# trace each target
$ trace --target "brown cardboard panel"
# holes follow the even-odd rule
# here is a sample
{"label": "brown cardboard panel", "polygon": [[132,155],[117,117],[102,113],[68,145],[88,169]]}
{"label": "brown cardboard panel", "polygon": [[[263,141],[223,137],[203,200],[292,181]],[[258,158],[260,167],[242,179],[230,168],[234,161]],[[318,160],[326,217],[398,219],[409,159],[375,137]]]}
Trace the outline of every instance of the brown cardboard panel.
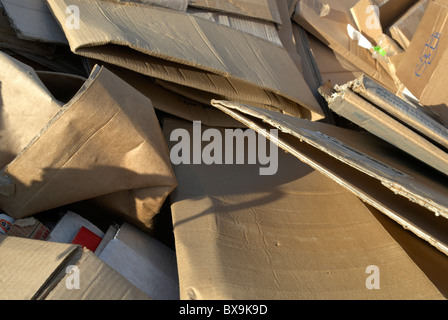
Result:
{"label": "brown cardboard panel", "polygon": [[321,18],[316,12],[315,4],[314,0],[303,0],[298,2],[293,19],[300,25],[328,46],[333,50],[341,55],[366,74],[393,91],[396,91],[396,85],[387,66],[380,60],[374,58],[371,51],[358,46],[357,42],[351,39],[347,33],[347,24],[351,24],[350,9],[353,5],[352,1],[329,2],[331,9],[329,14]]}
{"label": "brown cardboard panel", "polygon": [[[67,244],[0,235],[0,251],[2,258],[0,265],[0,272],[2,276],[2,289],[0,293],[1,300],[19,300],[42,299],[69,300],[110,300],[124,299],[145,300],[149,298],[124,278],[95,256],[91,251],[82,251],[79,245]],[[76,275],[73,271],[72,267],[76,267]],[[75,281],[73,277],[79,277]]]}
{"label": "brown cardboard panel", "polygon": [[[283,152],[279,152],[277,174],[270,176],[260,176],[256,165],[193,165],[181,164],[174,167],[180,185],[172,195],[172,212],[179,272],[181,299],[421,299],[437,299],[442,297],[435,287],[372,215],[357,197],[306,164]],[[366,267],[376,264],[381,272],[381,290],[369,290],[366,286]],[[192,134],[191,122],[167,121],[162,126],[168,141],[173,130],[186,130]]]}
{"label": "brown cardboard panel", "polygon": [[430,141],[438,145],[448,149],[448,128],[439,122],[437,118],[432,115],[427,108],[412,104],[402,99],[393,93],[383,87],[371,79],[363,75],[351,83],[352,90],[365,99],[369,101],[378,108],[382,110],[421,135]]}
{"label": "brown cardboard panel", "polygon": [[222,1],[212,0],[193,0],[188,3],[189,6],[203,8],[220,11],[241,15],[253,18],[256,18],[281,24],[281,19],[278,10],[276,0],[261,0],[256,1],[252,0],[226,0]]}
{"label": "brown cardboard panel", "polygon": [[448,1],[431,1],[428,6],[415,34],[407,51],[398,58],[397,75],[410,92],[417,98],[422,105],[432,108],[437,108],[439,112],[448,113],[447,109],[448,97],[447,91],[445,87],[446,68],[448,56],[446,49],[448,46],[448,42],[445,35],[448,18]]}
{"label": "brown cardboard panel", "polygon": [[379,3],[380,13],[380,17],[381,23],[384,29],[386,29],[398,19],[413,5],[418,1],[416,0],[399,0],[401,1],[392,0],[380,1],[374,1]]}
{"label": "brown cardboard panel", "polygon": [[179,86],[174,87],[171,83],[168,90],[165,86],[167,83],[159,81],[144,75],[124,68],[120,68],[106,63],[106,67],[114,73],[150,99],[155,109],[159,110],[174,116],[191,121],[200,121],[204,124],[213,126],[228,127],[239,127],[243,125],[239,122],[217,110],[210,105],[211,95],[203,92],[200,95],[192,94],[199,91],[188,88],[181,88],[184,90],[178,90]]}
{"label": "brown cardboard panel", "polygon": [[[329,177],[402,226],[438,249],[448,255],[448,221],[440,216],[447,216],[447,179],[436,171],[425,167],[394,147],[369,133],[349,130],[329,125],[309,122],[284,115],[277,116],[265,110],[230,102],[216,101],[212,104],[258,132],[265,135],[281,147],[312,167]],[[271,135],[265,130],[271,126],[280,130],[279,139]]]}
{"label": "brown cardboard panel", "polygon": [[[330,109],[338,114],[411,155],[438,170],[443,174],[448,175],[448,155],[446,151],[440,148],[405,124],[389,116],[370,102],[353,92],[350,88],[347,88],[327,97]],[[446,131],[444,141],[447,142],[446,135]]]}
{"label": "brown cardboard panel", "polygon": [[[126,279],[104,262],[99,259],[92,251],[84,251],[78,261],[71,266],[75,266],[79,276],[79,288],[69,286],[76,283],[70,277],[74,277],[75,271],[66,272],[64,269],[64,276],[52,290],[45,296],[45,300],[150,300],[150,298]],[[67,287],[67,282],[70,285]]]}
{"label": "brown cardboard panel", "polygon": [[12,25],[15,29],[17,36],[22,39],[67,45],[68,43],[64,34],[52,15],[47,6],[45,0],[20,0],[16,1],[4,0],[2,2],[9,19],[12,21]]}
{"label": "brown cardboard panel", "polygon": [[410,44],[415,33],[424,14],[429,3],[429,0],[420,0],[414,5],[406,11],[406,13],[397,20],[388,30],[392,38],[404,49],[409,48]]}
{"label": "brown cardboard panel", "polygon": [[1,120],[0,133],[0,166],[4,167],[17,156],[48,122],[52,117],[60,111],[63,103],[57,100],[49,91],[33,69],[6,54],[0,51],[0,86],[1,90],[0,103],[1,109],[0,116]]}
{"label": "brown cardboard panel", "polygon": [[149,99],[106,69],[97,67],[78,94],[55,115],[44,128],[13,161],[8,164],[2,172],[3,179],[11,181],[5,185],[14,185],[14,193],[8,196],[4,195],[0,196],[0,208],[11,215],[18,218],[79,201],[104,196],[96,201],[109,205],[109,194],[114,194],[115,212],[144,228],[150,226],[150,220],[159,210],[164,200],[176,184],[165,142],[156,116]]}
{"label": "brown cardboard panel", "polygon": [[[286,113],[301,117],[299,105],[309,109],[310,114],[305,115],[317,120],[323,118],[322,110],[309,89],[288,53],[284,48],[243,32],[177,11],[134,4],[125,5],[106,1],[95,2],[80,0],[68,2],[64,0],[49,0],[49,5],[63,28],[74,53],[114,64],[163,80],[232,98],[255,102],[273,106]],[[78,30],[68,29],[64,23],[66,19],[65,9],[69,4],[78,6],[84,14]]]}
{"label": "brown cardboard panel", "polygon": [[4,5],[0,5],[0,48],[5,49],[18,50],[36,54],[44,56],[51,56],[54,52],[54,46],[52,45],[30,41],[18,38],[15,32],[10,23],[7,15],[3,6]]}
{"label": "brown cardboard panel", "polygon": [[0,235],[0,251],[2,256],[2,260],[0,264],[0,274],[2,274],[2,289],[0,293],[1,300],[27,300],[35,298],[38,294],[46,285],[57,269],[62,268],[65,264],[65,260],[75,253],[78,247],[74,245],[55,243],[51,243],[41,240],[32,240],[23,238],[6,236]]}

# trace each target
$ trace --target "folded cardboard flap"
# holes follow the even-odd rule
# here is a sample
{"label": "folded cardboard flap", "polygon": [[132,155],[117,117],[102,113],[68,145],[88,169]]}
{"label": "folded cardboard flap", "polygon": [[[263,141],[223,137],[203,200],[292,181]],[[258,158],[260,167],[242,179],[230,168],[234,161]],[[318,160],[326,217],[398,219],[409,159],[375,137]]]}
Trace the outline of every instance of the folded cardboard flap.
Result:
{"label": "folded cardboard flap", "polygon": [[435,109],[439,112],[443,113],[446,119],[448,112],[448,93],[445,86],[446,68],[448,56],[447,52],[448,42],[446,32],[448,17],[448,1],[431,0],[429,4],[407,51],[398,58],[397,75],[406,87],[416,98],[422,105]]}
{"label": "folded cardboard flap", "polygon": [[[176,184],[165,142],[156,116],[149,99],[106,69],[98,67],[92,71],[91,76],[73,99],[67,104],[47,123],[45,127],[12,162],[7,165],[2,174],[14,183],[14,194],[8,197],[0,195],[0,206],[4,211],[17,218],[28,216],[39,212],[82,200],[100,197],[98,201],[106,206],[111,203],[116,205],[115,212],[143,228],[151,226],[150,220],[159,210],[165,199]],[[109,201],[108,194],[112,194],[113,202]]]}
{"label": "folded cardboard flap", "polygon": [[227,12],[252,18],[255,18],[281,24],[281,20],[275,0],[260,0],[256,1],[252,0],[223,0],[219,1],[215,0],[192,0],[187,4],[191,7],[196,7],[219,11]]}
{"label": "folded cardboard flap", "polygon": [[[272,176],[260,176],[256,165],[193,165],[181,164],[173,166],[179,181],[179,186],[171,196],[174,229],[178,262],[181,299],[390,299],[437,299],[443,297],[401,248],[379,224],[359,199],[310,167],[286,153],[279,152],[278,157],[278,172]],[[381,269],[381,290],[367,290],[366,285],[366,268],[372,264]],[[183,129],[192,132],[191,123],[168,120],[162,125],[167,139],[174,130]],[[223,179],[231,174],[233,179]]]}
{"label": "folded cardboard flap", "polygon": [[[432,245],[448,256],[448,220],[438,216],[446,215],[448,206],[447,197],[447,179],[436,171],[424,166],[396,148],[369,133],[350,130],[325,124],[315,123],[283,115],[278,115],[250,106],[229,102],[215,101],[211,104],[229,114],[261,134],[265,135],[280,147],[335,181],[384,214],[405,228]],[[280,130],[279,137],[273,136],[265,130],[276,128]]]}
{"label": "folded cardboard flap", "polygon": [[[76,54],[104,61],[170,82],[229,97],[273,106],[284,112],[298,116],[309,117],[318,120],[323,118],[322,111],[293,62],[284,48],[243,32],[177,11],[135,4],[127,5],[104,1],[95,2],[80,0],[68,2],[64,0],[49,0],[48,4],[61,25],[69,41],[71,50]],[[65,10],[68,4],[77,6],[84,12],[88,12],[80,21],[80,28],[76,30],[69,29],[65,24],[66,16]],[[133,28],[137,20],[139,25],[139,29]],[[303,115],[302,109],[309,111]],[[246,63],[236,63],[242,61]]]}

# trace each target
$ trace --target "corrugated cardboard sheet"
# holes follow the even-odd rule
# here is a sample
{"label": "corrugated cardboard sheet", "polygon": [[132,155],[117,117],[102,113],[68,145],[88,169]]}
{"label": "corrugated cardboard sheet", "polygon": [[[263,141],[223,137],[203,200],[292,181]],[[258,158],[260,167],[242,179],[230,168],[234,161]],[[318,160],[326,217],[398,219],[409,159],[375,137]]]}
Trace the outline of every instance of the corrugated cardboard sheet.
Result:
{"label": "corrugated cardboard sheet", "polygon": [[447,105],[448,95],[445,82],[446,76],[446,67],[448,59],[447,49],[448,45],[448,38],[445,36],[448,18],[448,1],[440,0],[435,0],[430,2],[407,51],[398,57],[397,62],[397,75],[410,92],[418,99],[421,104],[434,109],[443,114],[447,117],[448,111]]}
{"label": "corrugated cardboard sheet", "polygon": [[[120,299],[147,300],[148,297],[99,259],[92,252],[82,251],[78,245],[57,243],[38,240],[33,240],[16,237],[0,235],[0,253],[2,257],[0,269],[2,288],[0,292],[0,299],[6,300],[54,299],[59,300],[71,299],[76,300],[82,299],[89,300]],[[67,272],[68,266],[77,266],[79,273],[79,289],[70,288],[67,284],[73,276],[73,272]]]}
{"label": "corrugated cardboard sheet", "polygon": [[[391,145],[368,133],[345,129],[330,125],[306,121],[285,115],[278,116],[269,111],[250,106],[215,100],[212,104],[270,139],[284,149],[355,194],[364,201],[446,254],[448,254],[448,212],[447,191],[448,179],[436,171],[415,160]],[[272,127],[281,130],[278,138],[269,134],[266,130]]]}
{"label": "corrugated cardboard sheet", "polygon": [[[274,107],[283,112],[305,118],[322,119],[323,115],[322,110],[285,49],[259,38],[237,30],[177,11],[137,4],[123,4],[106,1],[93,1],[78,0],[69,2],[64,0],[49,0],[48,4],[62,27],[74,53],[118,65],[159,79],[237,100],[250,102],[268,107]],[[77,5],[83,14],[79,29],[68,29],[65,23],[67,17],[65,10],[68,5]]]}
{"label": "corrugated cardboard sheet", "polygon": [[[309,166],[284,153],[279,151],[278,172],[272,176],[260,176],[256,165],[181,165],[173,166],[179,181],[179,186],[172,195],[172,213],[179,269],[180,293],[182,299],[365,299],[398,298],[437,299],[441,297],[440,293],[396,242],[388,234],[358,198]],[[381,271],[381,290],[367,290],[366,285],[366,268],[370,265],[377,265]],[[179,128],[187,130],[192,134],[191,123],[167,120],[162,127],[168,141],[172,132]]]}
{"label": "corrugated cardboard sheet", "polygon": [[[14,159],[2,171],[3,187],[6,191],[0,197],[0,207],[8,214],[18,218],[78,201],[94,198],[96,202],[142,227],[151,227],[151,219],[159,210],[167,196],[176,184],[165,142],[156,115],[149,99],[106,69],[97,67],[78,94],[56,114]],[[22,95],[29,97],[29,88],[23,88]],[[34,101],[29,101],[29,109],[34,105]]]}

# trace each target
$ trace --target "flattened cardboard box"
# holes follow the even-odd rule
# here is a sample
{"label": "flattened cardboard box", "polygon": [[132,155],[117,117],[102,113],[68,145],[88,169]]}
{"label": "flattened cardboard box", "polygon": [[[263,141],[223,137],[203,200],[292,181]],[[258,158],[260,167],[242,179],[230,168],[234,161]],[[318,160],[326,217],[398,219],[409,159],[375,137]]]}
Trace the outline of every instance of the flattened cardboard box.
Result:
{"label": "flattened cardboard box", "polygon": [[83,251],[78,245],[56,243],[39,240],[34,240],[0,235],[0,253],[2,257],[0,264],[0,273],[2,280],[2,289],[0,293],[0,300],[29,300],[33,299],[64,300],[105,300],[109,299],[114,300],[120,299],[149,300],[147,296],[106,264],[100,260],[91,251]]}
{"label": "flattened cardboard box", "polygon": [[448,1],[440,0],[430,1],[430,2],[407,51],[398,57],[397,75],[410,92],[417,98],[422,105],[432,108],[437,108],[447,115],[448,94],[446,88],[446,67],[448,64],[448,38],[446,37],[448,16]]}
{"label": "flattened cardboard box", "polygon": [[[448,179],[432,168],[423,165],[391,145],[369,133],[350,130],[321,123],[315,123],[285,115],[279,115],[255,107],[222,101],[213,101],[212,104],[273,141],[285,150],[333,180],[402,226],[427,242],[448,256],[448,196]],[[266,130],[276,128],[280,130],[278,137],[274,136]]]}
{"label": "flattened cardboard box", "polygon": [[157,214],[167,196],[177,184],[171,165],[166,145],[156,115],[149,99],[106,69],[97,67],[92,71],[91,76],[73,99],[61,109],[4,169],[1,175],[3,192],[0,196],[0,208],[16,219],[71,203],[92,198],[98,203],[143,228],[151,228],[153,216]]}
{"label": "flattened cardboard box", "polygon": [[[234,99],[274,107],[283,112],[297,116],[318,120],[324,117],[320,107],[288,53],[284,48],[243,32],[177,11],[131,3],[126,5],[107,1],[84,1],[48,0],[50,8],[62,27],[74,53],[124,67],[165,81]],[[65,12],[67,5],[77,5],[82,13],[79,29],[68,29],[65,23],[67,17]]]}
{"label": "flattened cardboard box", "polygon": [[[286,153],[278,152],[278,172],[271,176],[260,176],[258,165],[195,165],[181,164],[173,166],[180,184],[171,196],[173,219],[179,274],[181,299],[398,299],[436,299],[443,298],[435,287],[371,214],[358,198],[315,170]],[[366,288],[366,268],[370,265],[377,265],[381,271],[381,290],[370,290]],[[174,130],[187,130],[192,137],[192,123],[166,120],[163,126],[167,141]],[[219,130],[224,135],[224,129]]]}

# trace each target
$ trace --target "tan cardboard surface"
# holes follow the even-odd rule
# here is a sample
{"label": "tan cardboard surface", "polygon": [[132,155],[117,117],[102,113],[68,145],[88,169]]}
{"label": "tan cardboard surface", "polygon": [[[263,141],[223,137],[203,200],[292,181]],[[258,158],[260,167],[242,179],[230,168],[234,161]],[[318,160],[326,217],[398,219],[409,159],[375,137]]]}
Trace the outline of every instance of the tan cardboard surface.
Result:
{"label": "tan cardboard surface", "polygon": [[99,202],[105,201],[104,205],[116,205],[115,212],[143,227],[148,227],[153,216],[158,212],[164,200],[176,185],[166,145],[156,116],[149,99],[106,69],[94,68],[91,76],[83,88],[46,126],[12,162],[8,164],[2,173],[3,179],[9,179],[14,186],[14,193],[10,196],[0,196],[0,206],[4,211],[17,218],[82,200],[104,196]]}
{"label": "tan cardboard surface", "polygon": [[405,14],[396,21],[388,30],[391,36],[403,49],[407,49],[410,45],[410,43],[415,33],[424,14],[429,3],[429,0],[420,0],[413,6],[407,10]]}
{"label": "tan cardboard surface", "polygon": [[[437,299],[443,297],[434,286],[371,214],[358,198],[332,181],[290,155],[279,152],[279,171],[274,176],[259,176],[257,166],[249,165],[196,165],[179,165],[174,167],[180,185],[172,195],[173,222],[178,260],[181,298],[186,299],[406,299]],[[368,290],[366,286],[366,268],[370,265],[377,265],[381,271],[381,290]],[[191,129],[191,123],[166,121],[163,126],[167,139],[175,128]],[[226,179],[231,174],[233,179]]]}
{"label": "tan cardboard surface", "polygon": [[[269,42],[234,29],[180,12],[161,8],[130,4],[126,5],[105,1],[96,2],[81,0],[69,3],[65,0],[49,0],[49,5],[63,28],[73,53],[108,62],[163,80],[209,92],[234,99],[269,105],[289,114],[318,120],[323,118],[321,109],[286,50]],[[64,23],[66,19],[65,9],[69,4],[78,6],[84,14],[78,30],[67,29]],[[140,28],[134,28],[137,23]]]}
{"label": "tan cardboard surface", "polygon": [[48,122],[53,116],[59,112],[63,103],[57,101],[45,86],[33,69],[4,53],[0,51],[0,84],[1,92],[0,103],[1,107],[0,116],[2,125],[0,127],[0,166],[4,167],[17,156]]}
{"label": "tan cardboard surface", "polygon": [[[403,123],[394,119],[371,103],[355,93],[348,88],[336,93],[327,99],[330,109],[377,136],[420,160],[438,170],[443,174],[448,175],[448,155],[446,151],[440,148],[424,137],[414,131],[411,123],[409,127]],[[445,143],[448,142],[445,135]]]}
{"label": "tan cardboard surface", "polygon": [[[278,116],[268,111],[231,102],[215,101],[213,105],[266,136],[284,149],[349,190],[403,227],[429,243],[448,256],[448,244],[447,197],[447,179],[436,171],[426,168],[399,150],[370,134],[323,124],[313,123],[284,115]],[[271,126],[280,130],[279,139],[266,132]]]}
{"label": "tan cardboard surface", "polygon": [[99,259],[95,254],[90,251],[84,251],[81,256],[74,266],[78,267],[79,277],[79,289],[67,289],[66,282],[72,283],[70,277],[73,277],[73,272],[66,273],[59,283],[53,288],[45,298],[45,300],[149,300],[150,298],[126,279],[104,262]]}
{"label": "tan cardboard surface", "polygon": [[448,46],[448,41],[445,35],[448,18],[448,2],[440,0],[430,2],[407,51],[398,58],[397,75],[410,92],[418,99],[421,104],[431,108],[439,108],[444,110],[446,116],[447,110],[448,95],[445,87],[446,71],[446,67],[448,60],[448,55],[446,50]]}
{"label": "tan cardboard surface", "polygon": [[0,269],[2,288],[0,292],[0,296],[2,300],[27,300],[35,298],[39,291],[45,287],[46,283],[57,269],[63,267],[65,259],[67,258],[77,250],[77,246],[57,243],[51,243],[40,240],[32,240],[23,238],[6,236],[0,235],[0,250],[2,258],[0,265]]}
{"label": "tan cardboard surface", "polygon": [[331,8],[330,12],[327,16],[321,17],[316,13],[314,0],[302,0],[297,4],[293,18],[300,25],[332,49],[337,52],[366,74],[393,91],[396,91],[396,86],[388,70],[384,68],[381,62],[373,58],[372,52],[359,46],[356,41],[350,39],[347,33],[347,24],[352,23],[349,14],[353,1],[334,1],[329,3]]}
{"label": "tan cardboard surface", "polygon": [[14,27],[19,38],[30,40],[63,44],[68,44],[67,40],[64,34],[49,10],[45,0],[13,0],[15,1],[5,0],[2,3],[9,18],[12,22],[13,27]]}

